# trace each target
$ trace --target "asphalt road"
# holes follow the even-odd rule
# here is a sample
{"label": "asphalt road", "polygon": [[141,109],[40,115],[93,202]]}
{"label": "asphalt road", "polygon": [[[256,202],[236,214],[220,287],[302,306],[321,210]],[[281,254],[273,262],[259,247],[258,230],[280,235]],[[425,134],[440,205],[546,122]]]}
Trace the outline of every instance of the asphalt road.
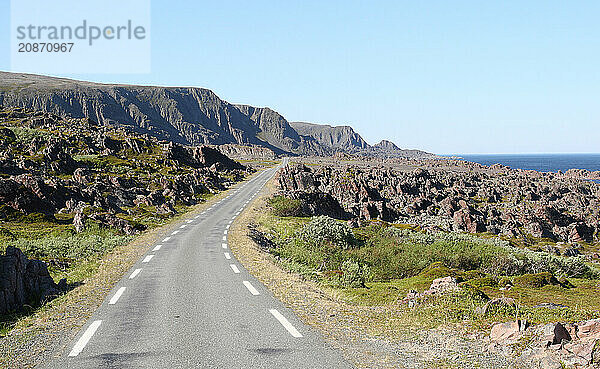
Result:
{"label": "asphalt road", "polygon": [[63,356],[49,363],[47,368],[331,368],[351,368],[339,352],[330,347],[315,330],[305,325],[261,284],[243,268],[230,251],[227,242],[227,230],[237,215],[256,195],[277,168],[272,168],[263,172],[221,201],[197,216],[182,221],[174,232],[160,242],[150,247],[148,253],[141,258],[114,288],[69,346]]}

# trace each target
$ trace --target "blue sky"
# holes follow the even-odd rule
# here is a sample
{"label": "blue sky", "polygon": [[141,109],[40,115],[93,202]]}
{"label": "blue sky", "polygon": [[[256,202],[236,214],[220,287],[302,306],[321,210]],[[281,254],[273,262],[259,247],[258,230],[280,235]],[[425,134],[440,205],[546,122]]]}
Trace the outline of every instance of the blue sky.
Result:
{"label": "blue sky", "polygon": [[[352,125],[370,144],[388,138],[404,148],[416,148],[441,153],[599,152],[600,143],[598,120],[600,109],[600,2],[594,1],[327,1],[174,1],[152,0],[152,73],[136,75],[67,75],[63,76],[103,82],[207,87],[229,102],[271,107],[290,120]],[[0,70],[10,70],[9,49],[9,0],[0,0]]]}

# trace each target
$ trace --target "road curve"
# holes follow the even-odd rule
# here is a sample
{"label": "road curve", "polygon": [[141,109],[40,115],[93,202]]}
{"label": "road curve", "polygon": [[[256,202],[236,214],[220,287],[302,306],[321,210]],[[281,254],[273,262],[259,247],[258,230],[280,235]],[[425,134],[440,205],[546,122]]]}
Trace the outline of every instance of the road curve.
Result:
{"label": "road curve", "polygon": [[264,171],[225,198],[197,216],[183,220],[173,232],[150,248],[113,289],[102,304],[80,331],[63,355],[47,365],[47,369],[87,368],[351,368],[338,351],[329,346],[317,331],[305,325],[258,281],[244,269],[229,250],[227,239],[229,225],[276,171],[277,167]]}

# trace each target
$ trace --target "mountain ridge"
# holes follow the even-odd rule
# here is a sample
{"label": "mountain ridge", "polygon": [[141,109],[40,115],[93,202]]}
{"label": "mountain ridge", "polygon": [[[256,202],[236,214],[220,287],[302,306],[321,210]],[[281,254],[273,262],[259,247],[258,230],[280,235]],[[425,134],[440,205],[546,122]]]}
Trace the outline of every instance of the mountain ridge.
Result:
{"label": "mountain ridge", "polygon": [[434,156],[421,151],[390,150],[371,146],[349,126],[332,126],[298,122],[289,122],[279,113],[267,107],[255,107],[243,104],[232,104],[222,99],[209,89],[198,87],[179,87],[145,86],[126,84],[110,84],[75,80],[66,78],[7,72],[0,71],[0,105],[21,107],[76,118],[89,118],[101,124],[120,126],[141,134],[145,134],[182,144],[193,145],[211,144],[218,145],[226,144],[255,145],[266,147],[281,155],[325,156],[341,151],[350,154],[386,156],[402,156],[410,152],[411,157]]}

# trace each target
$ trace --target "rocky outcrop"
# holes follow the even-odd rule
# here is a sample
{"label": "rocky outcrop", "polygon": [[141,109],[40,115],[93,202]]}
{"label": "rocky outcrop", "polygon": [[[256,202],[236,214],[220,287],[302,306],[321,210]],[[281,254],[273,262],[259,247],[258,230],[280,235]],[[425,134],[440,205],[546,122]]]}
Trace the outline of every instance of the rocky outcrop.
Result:
{"label": "rocky outcrop", "polygon": [[164,155],[167,160],[174,160],[180,165],[185,165],[194,168],[210,167],[214,165],[218,165],[222,169],[232,170],[236,169],[243,170],[244,166],[224,155],[218,150],[207,146],[189,147],[169,143],[164,146]]}
{"label": "rocky outcrop", "polygon": [[[331,209],[328,214],[338,214],[338,218],[347,219],[354,217],[369,220],[373,219],[390,220],[394,219],[396,215],[379,193],[378,189],[372,187],[362,178],[352,178],[345,176],[338,176],[337,172],[331,168],[321,167],[314,171],[306,166],[289,165],[279,171],[276,177],[280,188],[286,196],[303,200],[305,209]],[[315,215],[319,214],[318,210],[306,214]],[[314,202],[325,199],[326,203]],[[307,193],[311,195],[300,194],[300,192]]]}
{"label": "rocky outcrop", "polygon": [[431,285],[429,289],[421,293],[414,290],[409,291],[406,296],[401,302],[406,304],[410,307],[414,306],[422,301],[432,297],[436,297],[451,292],[460,290],[457,280],[451,276],[446,277],[438,278],[433,280]]}
{"label": "rocky outcrop", "polygon": [[[293,164],[281,169],[276,175],[278,186],[282,195],[302,200],[304,209],[315,209],[307,214],[317,214],[319,209],[340,209],[338,219],[356,218],[365,220],[378,219],[394,222],[415,224],[424,228],[441,229],[449,231],[488,232],[518,239],[528,242],[528,235],[574,244],[584,242],[600,242],[600,186],[594,183],[565,177],[559,174],[507,169],[498,166],[486,167],[471,163],[456,162],[455,167],[437,168],[441,161],[422,162],[416,160],[413,165],[431,164],[430,169],[416,169],[369,164],[348,166],[332,165],[308,166]],[[562,251],[568,256],[576,254],[576,248],[569,247]],[[449,167],[453,162],[443,161]]]}
{"label": "rocky outcrop", "polygon": [[239,160],[274,160],[277,158],[277,154],[272,150],[265,147],[260,146],[256,145],[251,146],[247,146],[232,144],[226,144],[224,145],[217,145],[213,147],[228,157]]}
{"label": "rocky outcrop", "polygon": [[37,260],[28,260],[20,249],[10,246],[6,248],[4,255],[0,255],[0,315],[21,310],[25,304],[32,306],[36,306],[56,296],[66,288],[66,280],[62,280],[59,286],[55,283],[49,274],[45,263]]}

